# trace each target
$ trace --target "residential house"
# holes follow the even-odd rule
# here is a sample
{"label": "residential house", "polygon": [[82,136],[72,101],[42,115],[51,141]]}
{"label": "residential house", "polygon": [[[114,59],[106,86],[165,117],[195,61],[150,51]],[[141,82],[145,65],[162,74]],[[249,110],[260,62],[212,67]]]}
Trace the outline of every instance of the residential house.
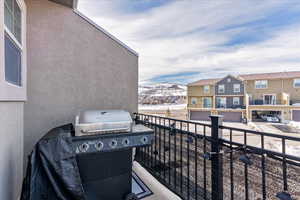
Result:
{"label": "residential house", "polygon": [[[281,120],[281,121],[290,120],[300,121],[300,72],[278,72],[276,73],[248,74],[242,75],[236,77],[229,75],[221,79],[207,79],[197,81],[188,85],[188,106],[189,118],[192,120],[207,120],[211,114],[219,114],[224,116],[224,120],[227,121],[239,122],[246,118],[248,121],[259,120],[259,115],[273,115]],[[204,99],[203,92],[207,86],[215,88],[214,94],[208,97],[214,99],[215,105],[209,108],[205,107],[203,103],[197,104],[199,97]]]}
{"label": "residential house", "polygon": [[214,110],[216,105],[215,99],[215,83],[219,80],[217,79],[207,79],[203,80],[200,80],[196,82],[189,84],[187,89],[188,99],[188,108],[194,112],[189,112],[190,118],[192,119],[205,120],[209,120],[209,116],[213,110]]}
{"label": "residential house", "polygon": [[23,174],[23,163],[26,163],[27,157],[36,142],[51,128],[67,123],[71,123],[79,110],[92,109],[124,109],[132,113],[137,111],[138,89],[138,54],[119,40],[97,25],[77,10],[77,0],[2,0],[0,4],[0,122],[1,129],[0,150],[0,199],[6,200],[19,198]]}
{"label": "residential house", "polygon": [[289,120],[300,121],[300,71],[293,71],[291,72],[284,72],[256,74],[241,75],[240,78],[244,81],[246,88],[246,92],[249,97],[249,102],[247,106],[247,110],[248,114],[247,118],[251,121],[251,120],[256,118],[256,112],[261,113],[274,114],[280,116],[282,121]]}

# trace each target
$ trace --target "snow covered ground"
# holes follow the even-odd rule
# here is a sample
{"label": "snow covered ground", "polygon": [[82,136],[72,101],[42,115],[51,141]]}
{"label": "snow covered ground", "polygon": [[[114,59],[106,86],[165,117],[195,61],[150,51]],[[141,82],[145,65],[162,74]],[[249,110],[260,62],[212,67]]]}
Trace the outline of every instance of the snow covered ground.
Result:
{"label": "snow covered ground", "polygon": [[158,105],[139,105],[138,109],[141,110],[169,110],[167,109],[172,110],[179,110],[186,109],[187,105],[185,104],[160,104]]}
{"label": "snow covered ground", "polygon": [[186,98],[187,88],[185,85],[170,83],[151,83],[153,84],[149,84],[139,85],[139,104],[149,104],[153,105],[162,104],[182,104],[186,102]]}
{"label": "snow covered ground", "polygon": [[300,129],[300,122],[292,121],[291,122],[290,120],[289,125],[293,127],[298,128]]}

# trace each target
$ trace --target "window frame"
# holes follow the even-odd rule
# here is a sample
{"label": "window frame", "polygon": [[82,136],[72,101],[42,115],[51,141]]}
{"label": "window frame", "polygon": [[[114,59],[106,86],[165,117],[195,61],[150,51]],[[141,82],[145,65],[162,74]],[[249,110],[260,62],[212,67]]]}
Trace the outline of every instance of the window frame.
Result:
{"label": "window frame", "polygon": [[[225,85],[224,84],[220,84],[219,86],[218,84],[218,93],[225,93]],[[223,88],[223,91],[220,91],[220,86],[224,87]]]}
{"label": "window frame", "polygon": [[[300,78],[297,78],[293,80],[293,87],[296,88],[300,88]],[[298,85],[299,83],[299,86],[296,86],[296,82],[299,81]]]}
{"label": "window frame", "polygon": [[[6,54],[5,56],[5,49],[4,52],[4,79],[6,82],[7,83],[16,87],[23,88],[23,76],[22,69],[23,63],[22,58],[23,56],[22,51],[15,42],[8,34],[4,33],[4,45],[6,42],[6,38],[13,44],[11,45],[15,45],[15,49],[16,47],[20,52],[20,67],[19,71],[20,75],[19,80],[15,82],[14,81],[7,80],[6,73],[6,69],[5,62],[6,62],[5,58]],[[19,84],[17,83],[16,82],[19,82]]]}
{"label": "window frame", "polygon": [[[16,43],[22,52],[23,48],[22,44],[23,38],[22,32],[23,30],[22,31],[23,23],[23,19],[22,21],[23,15],[23,11],[22,6],[19,1],[20,0],[12,0],[16,2],[19,8],[21,13],[20,14],[21,17],[20,22],[21,29],[20,42],[18,40],[15,36],[9,29],[6,25],[4,21],[4,30],[9,36],[13,41],[15,43]],[[5,0],[3,0],[4,6],[4,10],[5,8]],[[4,16],[5,18],[5,13]]]}
{"label": "window frame", "polygon": [[[233,97],[232,101],[234,102],[232,102],[234,106],[240,105],[240,97]],[[236,101],[234,100],[239,100],[237,101],[238,103],[239,104],[235,104]]]}
{"label": "window frame", "polygon": [[[255,80],[255,89],[267,89],[268,87],[268,80]],[[261,84],[257,84],[262,82],[265,81],[266,83],[266,87],[258,87],[258,85],[263,85]]]}
{"label": "window frame", "polygon": [[[191,105],[197,105],[198,101],[199,100],[195,97],[191,97]],[[195,103],[193,103],[193,100],[195,100]]]}
{"label": "window frame", "polygon": [[[0,1],[0,52],[0,56],[4,58],[0,60],[0,91],[5,91],[0,93],[0,101],[14,102],[16,101],[21,102],[25,102],[27,99],[27,78],[26,74],[27,70],[27,64],[26,31],[27,27],[26,26],[27,11],[26,6],[24,0],[15,0],[16,4],[20,10],[19,14],[18,11],[16,16],[20,16],[20,21],[16,22],[18,26],[16,30],[20,30],[20,43],[17,39],[8,28],[5,23],[5,18],[4,14],[5,9],[4,1]],[[7,80],[5,73],[5,37],[7,37],[11,40],[8,42],[12,42],[18,50],[21,56],[20,59],[21,64],[20,71],[20,85],[13,83]],[[19,36],[17,31],[16,37]]]}
{"label": "window frame", "polygon": [[[236,93],[240,93],[241,91],[241,84],[237,83],[235,84],[233,84],[233,92]],[[234,90],[237,88],[234,86],[238,86],[238,91]]]}
{"label": "window frame", "polygon": [[[263,105],[272,105],[276,105],[277,103],[277,95],[275,94],[263,94]],[[273,103],[269,104],[266,104],[265,97],[267,96],[272,96],[276,98],[273,99],[274,103],[274,104]]]}
{"label": "window frame", "polygon": [[[218,106],[216,107],[221,108],[225,108],[226,110],[227,106],[227,98],[225,97],[217,97],[216,101]],[[223,99],[224,100],[225,98],[225,102],[224,107],[220,107],[221,104],[219,104],[219,98],[221,103],[222,102],[221,99]]]}
{"label": "window frame", "polygon": [[203,88],[203,92],[207,94],[208,93],[210,93],[210,85],[204,85]]}
{"label": "window frame", "polygon": [[[20,43],[18,40],[15,36],[9,29],[4,22],[4,37],[6,34],[11,41],[20,51],[21,60],[20,75],[20,85],[11,82],[13,81],[7,81],[5,74],[6,74],[5,69],[6,71],[5,60],[5,48],[4,51],[4,79],[6,83],[10,85],[18,88],[22,88],[24,87],[24,83],[23,78],[24,80],[23,69],[23,45],[21,44],[25,43],[23,41],[23,11],[23,7],[19,1],[20,0],[13,0],[11,1],[15,1],[20,10],[20,18],[21,16],[20,23],[21,28]],[[3,2],[4,7],[2,8],[5,9],[5,0]],[[4,38],[4,44],[5,42],[5,36]],[[5,19],[5,13],[3,16],[4,16]]]}
{"label": "window frame", "polygon": [[[212,108],[212,98],[210,97],[203,97],[203,108]],[[205,104],[206,106],[205,102],[205,99],[209,99],[210,103],[209,105],[211,106],[206,107]]]}

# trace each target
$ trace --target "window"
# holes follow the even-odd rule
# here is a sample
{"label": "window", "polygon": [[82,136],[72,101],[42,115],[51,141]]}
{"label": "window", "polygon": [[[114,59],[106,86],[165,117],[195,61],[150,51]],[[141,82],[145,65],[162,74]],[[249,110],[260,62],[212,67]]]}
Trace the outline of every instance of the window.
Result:
{"label": "window", "polygon": [[210,86],[208,85],[206,85],[203,87],[204,93],[209,93],[210,91]]}
{"label": "window", "polygon": [[217,97],[217,108],[226,108],[226,97]]}
{"label": "window", "polygon": [[266,80],[259,80],[255,81],[255,88],[258,89],[266,89],[268,86],[268,81]]}
{"label": "window", "polygon": [[229,84],[231,82],[231,78],[228,78],[227,81]]}
{"label": "window", "polygon": [[264,95],[264,104],[269,105],[275,105],[276,103],[276,95]]}
{"label": "window", "polygon": [[21,51],[7,35],[5,35],[5,80],[8,82],[16,85],[21,86]]}
{"label": "window", "polygon": [[239,93],[240,91],[240,84],[235,84],[233,85],[234,91],[235,93]]}
{"label": "window", "polygon": [[294,87],[296,88],[300,88],[300,79],[294,79]]}
{"label": "window", "polygon": [[204,97],[203,100],[203,107],[206,108],[211,108],[212,106],[212,99],[209,97]]}
{"label": "window", "polygon": [[21,45],[21,10],[16,0],[5,0],[4,5],[5,10],[3,11],[5,12],[4,19],[6,28],[17,40]]}
{"label": "window", "polygon": [[193,97],[192,99],[191,97],[191,103],[192,105],[196,105],[197,103],[197,98]]}
{"label": "window", "polygon": [[238,97],[233,97],[233,105],[240,105],[240,98]]}
{"label": "window", "polygon": [[21,29],[21,10],[16,0],[5,0],[4,4],[4,8],[5,34],[5,80],[10,83],[20,86],[22,85],[21,75],[22,67],[22,53],[21,48],[22,50]]}
{"label": "window", "polygon": [[219,85],[218,88],[218,93],[224,93],[225,91],[225,85]]}

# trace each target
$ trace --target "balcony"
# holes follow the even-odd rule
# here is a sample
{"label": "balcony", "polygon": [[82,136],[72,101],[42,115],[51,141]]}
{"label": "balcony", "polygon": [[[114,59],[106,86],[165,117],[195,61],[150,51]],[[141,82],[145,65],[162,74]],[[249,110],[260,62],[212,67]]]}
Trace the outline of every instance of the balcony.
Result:
{"label": "balcony", "polygon": [[236,105],[226,106],[221,104],[217,104],[216,107],[218,109],[246,109],[246,106],[242,105]]}
{"label": "balcony", "polygon": [[274,101],[271,103],[267,103],[263,101],[265,100],[261,99],[254,99],[256,100],[251,100],[249,101],[249,105],[283,105],[281,101],[279,100]]}
{"label": "balcony", "polygon": [[212,109],[213,108],[211,104],[206,105],[202,104],[188,104],[188,108],[199,108],[208,109]]}
{"label": "balcony", "polygon": [[[300,181],[299,177],[300,171],[300,161],[299,154],[290,150],[292,146],[300,144],[300,138],[227,127],[222,125],[221,119],[217,116],[212,117],[211,124],[205,124],[150,115],[136,114],[135,117],[136,123],[140,123],[152,128],[155,132],[155,138],[152,146],[139,148],[137,149],[136,160],[150,172],[155,177],[168,188],[185,200],[204,199],[210,200],[237,199],[237,200],[248,199],[300,199]],[[278,144],[278,148],[273,148],[275,143]]]}

